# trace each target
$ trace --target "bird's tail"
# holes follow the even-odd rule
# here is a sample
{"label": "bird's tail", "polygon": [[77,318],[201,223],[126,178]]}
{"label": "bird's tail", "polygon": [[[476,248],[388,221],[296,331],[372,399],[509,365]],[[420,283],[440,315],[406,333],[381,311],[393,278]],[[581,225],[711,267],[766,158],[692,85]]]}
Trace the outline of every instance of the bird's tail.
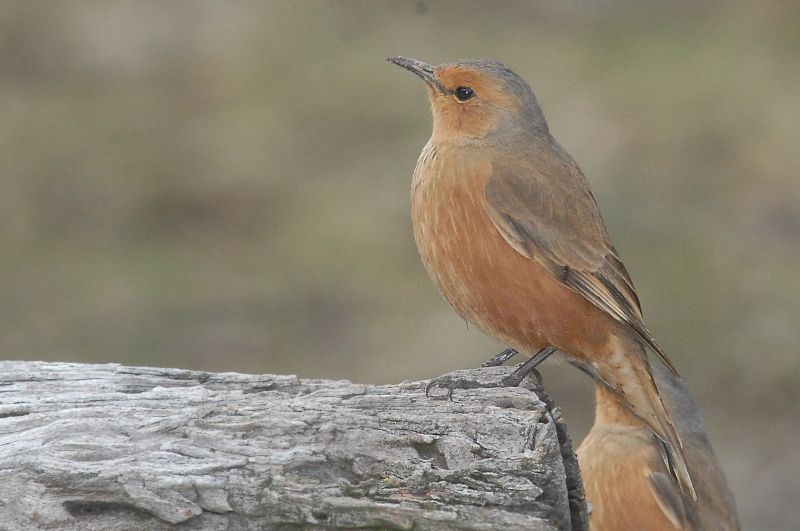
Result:
{"label": "bird's tail", "polygon": [[660,443],[665,464],[684,493],[696,501],[697,496],[688,470],[681,439],[669,413],[665,407],[651,371],[644,346],[631,342],[610,353],[607,363],[592,364],[597,376],[620,400],[637,417],[651,430]]}

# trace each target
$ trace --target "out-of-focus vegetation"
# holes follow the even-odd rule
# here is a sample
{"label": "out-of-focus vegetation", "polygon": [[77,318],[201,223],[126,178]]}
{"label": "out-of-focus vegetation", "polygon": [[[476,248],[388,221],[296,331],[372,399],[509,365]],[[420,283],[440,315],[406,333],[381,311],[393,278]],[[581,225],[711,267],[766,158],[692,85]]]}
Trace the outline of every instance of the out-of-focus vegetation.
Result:
{"label": "out-of-focus vegetation", "polygon": [[[800,299],[800,3],[748,1],[725,2],[187,2],[4,2],[0,10],[0,247],[0,347],[5,358],[130,363],[229,371],[272,372],[376,382],[431,377],[453,368],[473,366],[502,348],[463,323],[440,299],[417,259],[408,213],[410,175],[431,127],[422,83],[382,60],[398,53],[432,62],[471,57],[497,57],[532,83],[557,138],[577,158],[592,183],[616,244],[637,284],[651,329],[695,390],[737,497],[746,529],[793,529],[799,520],[800,360],[797,347]],[[570,367],[548,364],[543,370],[548,389],[563,406],[576,439],[586,430],[593,414],[589,381]]]}

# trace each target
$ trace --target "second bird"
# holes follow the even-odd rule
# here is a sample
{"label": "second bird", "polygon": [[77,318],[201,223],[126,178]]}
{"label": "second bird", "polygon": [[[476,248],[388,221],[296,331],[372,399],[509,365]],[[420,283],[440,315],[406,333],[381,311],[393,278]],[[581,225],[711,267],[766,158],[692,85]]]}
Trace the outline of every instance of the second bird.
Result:
{"label": "second bird", "polygon": [[522,78],[500,63],[490,60],[465,60],[434,66],[412,59],[393,57],[389,61],[416,74],[426,83],[433,114],[433,131],[417,162],[412,185],[412,219],[416,242],[424,265],[444,297],[462,317],[496,339],[521,352],[532,354],[549,346],[591,367],[598,378],[664,443],[666,465],[685,494],[696,498],[678,434],[660,396],[648,364],[647,351],[652,349],[674,371],[665,353],[659,348],[644,325],[640,304],[631,280],[611,241],[587,181],[574,159],[553,139],[532,90]]}

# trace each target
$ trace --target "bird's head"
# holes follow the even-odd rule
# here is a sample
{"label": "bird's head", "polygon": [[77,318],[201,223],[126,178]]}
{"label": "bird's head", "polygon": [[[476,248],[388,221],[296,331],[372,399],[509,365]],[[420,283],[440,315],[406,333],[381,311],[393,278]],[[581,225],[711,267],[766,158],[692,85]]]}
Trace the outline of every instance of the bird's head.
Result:
{"label": "bird's head", "polygon": [[461,60],[434,66],[412,59],[401,57],[390,57],[388,61],[412,72],[426,82],[433,114],[433,135],[434,140],[456,143],[485,138],[491,135],[518,134],[548,134],[548,128],[541,110],[529,85],[513,71],[495,60]]}

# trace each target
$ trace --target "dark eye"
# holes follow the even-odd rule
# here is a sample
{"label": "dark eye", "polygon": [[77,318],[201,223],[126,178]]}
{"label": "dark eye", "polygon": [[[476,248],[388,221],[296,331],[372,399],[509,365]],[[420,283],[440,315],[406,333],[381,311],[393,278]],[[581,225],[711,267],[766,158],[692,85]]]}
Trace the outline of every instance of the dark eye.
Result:
{"label": "dark eye", "polygon": [[466,101],[472,98],[475,93],[473,89],[469,87],[458,87],[455,91],[456,98],[460,101]]}

